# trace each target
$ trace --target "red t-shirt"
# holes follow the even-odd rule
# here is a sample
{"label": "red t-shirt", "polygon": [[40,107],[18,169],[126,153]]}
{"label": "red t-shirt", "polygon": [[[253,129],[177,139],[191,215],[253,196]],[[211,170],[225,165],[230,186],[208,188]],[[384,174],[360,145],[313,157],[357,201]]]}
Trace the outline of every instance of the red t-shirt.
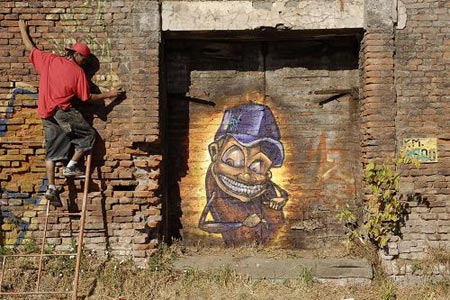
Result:
{"label": "red t-shirt", "polygon": [[58,105],[63,110],[70,109],[72,98],[76,98],[86,102],[89,98],[89,85],[85,74],[82,68],[75,62],[63,57],[50,53],[44,52],[36,48],[31,51],[30,60],[36,70],[40,75],[38,102],[38,115],[42,118],[52,117]]}

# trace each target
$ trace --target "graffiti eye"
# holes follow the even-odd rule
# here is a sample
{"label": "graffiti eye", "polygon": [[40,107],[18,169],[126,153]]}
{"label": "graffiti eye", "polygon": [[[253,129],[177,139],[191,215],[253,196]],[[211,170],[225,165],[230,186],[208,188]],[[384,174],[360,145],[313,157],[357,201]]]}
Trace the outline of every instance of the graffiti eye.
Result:
{"label": "graffiti eye", "polygon": [[260,174],[264,173],[264,162],[260,160],[256,160],[258,161],[254,161],[249,167],[249,169],[253,172]]}
{"label": "graffiti eye", "polygon": [[228,149],[225,152],[222,157],[222,161],[226,164],[233,167],[243,167],[244,165],[244,154],[240,148],[236,146],[233,146]]}

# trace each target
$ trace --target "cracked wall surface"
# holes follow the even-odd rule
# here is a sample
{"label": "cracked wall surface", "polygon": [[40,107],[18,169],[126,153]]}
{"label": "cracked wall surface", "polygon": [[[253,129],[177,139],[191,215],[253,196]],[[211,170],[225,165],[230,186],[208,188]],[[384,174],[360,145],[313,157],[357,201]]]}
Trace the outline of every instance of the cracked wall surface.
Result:
{"label": "cracked wall surface", "polygon": [[280,0],[278,1],[229,1],[225,2],[211,1],[192,2],[180,1],[163,1],[162,6],[162,31],[227,30],[250,30],[262,27],[286,28],[294,30],[307,29],[327,29],[350,28],[363,28],[364,6],[364,0],[337,1],[331,0],[293,1]]}

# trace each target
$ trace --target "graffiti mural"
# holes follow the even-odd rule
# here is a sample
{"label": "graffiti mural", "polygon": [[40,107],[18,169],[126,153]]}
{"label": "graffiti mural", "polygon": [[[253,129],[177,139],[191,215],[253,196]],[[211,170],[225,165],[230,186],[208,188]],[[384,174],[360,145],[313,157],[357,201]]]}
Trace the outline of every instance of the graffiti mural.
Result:
{"label": "graffiti mural", "polygon": [[268,106],[250,103],[237,106],[226,110],[221,123],[209,148],[211,163],[206,173],[205,184],[207,202],[200,217],[199,228],[210,233],[221,233],[225,245],[238,245],[248,243],[259,243],[263,244],[273,241],[277,232],[285,221],[283,212],[283,208],[288,200],[288,193],[272,181],[271,168],[279,168],[284,162],[284,150],[279,129],[272,112]]}
{"label": "graffiti mural", "polygon": [[0,137],[4,137],[6,133],[7,129],[8,120],[12,117],[14,110],[14,103],[16,102],[16,98],[18,98],[23,95],[25,95],[31,99],[29,100],[36,100],[37,98],[37,93],[24,88],[15,88],[12,92],[9,100],[5,109],[5,114],[4,118],[0,118]]}
{"label": "graffiti mural", "polygon": [[[5,163],[0,166],[1,175],[5,175],[0,178],[0,199],[2,199],[2,206],[0,212],[0,223],[3,234],[1,244],[12,245],[15,249],[22,244],[27,234],[31,224],[30,217],[23,217],[23,210],[17,208],[18,203],[24,204],[24,211],[32,211],[41,201],[41,194],[46,190],[47,184],[47,178],[39,171],[42,163],[41,160],[36,158],[36,152],[41,146],[33,146],[29,148],[24,144],[19,143],[42,138],[42,128],[35,125],[40,124],[40,120],[36,117],[35,109],[37,94],[34,88],[23,83],[15,82],[16,87],[12,90],[5,108],[5,114],[0,120],[0,144],[2,144],[3,152],[0,158],[4,155],[5,160],[1,159],[0,160]],[[8,156],[17,155],[13,166],[9,166],[8,161]],[[4,204],[10,204],[15,203],[10,207]],[[30,169],[34,171],[29,173]],[[9,127],[13,128],[9,131]]]}
{"label": "graffiti mural", "polygon": [[177,233],[188,244],[209,246],[236,245],[258,243],[265,247],[308,249],[330,249],[341,242],[345,233],[336,216],[336,208],[354,199],[360,199],[360,182],[362,171],[360,160],[360,109],[357,95],[352,92],[358,85],[358,43],[340,37],[336,39],[323,38],[297,41],[226,41],[171,39],[165,45],[167,96],[167,177],[171,185],[167,194],[166,219],[171,232]]}

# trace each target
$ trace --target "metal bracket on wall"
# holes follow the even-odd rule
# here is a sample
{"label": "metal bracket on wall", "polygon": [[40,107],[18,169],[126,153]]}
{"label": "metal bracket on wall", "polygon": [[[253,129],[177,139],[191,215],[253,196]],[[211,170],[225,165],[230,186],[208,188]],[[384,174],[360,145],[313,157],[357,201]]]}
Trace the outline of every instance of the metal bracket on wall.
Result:
{"label": "metal bracket on wall", "polygon": [[323,108],[323,105],[347,95],[351,95],[352,97],[356,99],[355,94],[356,88],[351,88],[353,89],[343,89],[329,90],[325,90],[315,91],[314,93],[315,95],[319,95],[334,94],[334,95],[327,98],[318,102],[319,106]]}

